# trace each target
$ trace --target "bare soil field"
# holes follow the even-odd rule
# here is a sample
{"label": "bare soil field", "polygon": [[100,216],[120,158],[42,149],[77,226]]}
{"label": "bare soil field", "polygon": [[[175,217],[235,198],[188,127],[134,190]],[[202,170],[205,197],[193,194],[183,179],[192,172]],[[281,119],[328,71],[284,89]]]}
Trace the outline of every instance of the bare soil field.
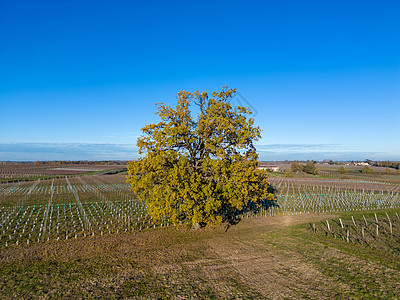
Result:
{"label": "bare soil field", "polygon": [[57,164],[53,163],[45,164],[23,163],[13,162],[0,162],[0,181],[20,180],[44,177],[57,176],[78,175],[82,175],[86,173],[90,173],[120,169],[123,169],[127,166],[123,165],[98,165],[72,164]]}
{"label": "bare soil field", "polygon": [[212,230],[178,230],[171,228],[124,234],[97,236],[90,238],[4,248],[0,253],[0,298],[39,298],[80,297],[91,298],[192,299],[216,298],[225,299],[294,299],[303,298],[320,299],[343,298],[397,298],[400,293],[400,265],[397,252],[385,253],[354,243],[328,238],[322,234],[314,234],[310,229],[310,224],[339,216],[330,214],[302,214],[304,215],[264,217],[244,219],[236,225],[228,227],[222,226]]}
{"label": "bare soil field", "polygon": [[210,230],[176,230],[164,222],[153,226],[147,216],[144,206],[133,197],[123,173],[113,175],[73,176],[22,182],[3,183],[0,188],[0,298],[125,298],[148,299],[290,299],[371,298],[396,299],[400,293],[400,223],[399,186],[396,181],[382,182],[381,176],[345,179],[335,178],[287,178],[271,175],[270,181],[277,189],[277,206],[265,207],[258,213],[245,211],[236,225],[226,225]]}
{"label": "bare soil field", "polygon": [[318,187],[322,187],[335,189],[348,190],[370,191],[383,192],[389,192],[400,193],[400,184],[396,183],[373,180],[369,180],[365,179],[364,180],[350,179],[336,179],[314,178],[294,178],[272,177],[272,175],[269,179],[270,184],[277,186],[285,185],[300,186],[301,188]]}

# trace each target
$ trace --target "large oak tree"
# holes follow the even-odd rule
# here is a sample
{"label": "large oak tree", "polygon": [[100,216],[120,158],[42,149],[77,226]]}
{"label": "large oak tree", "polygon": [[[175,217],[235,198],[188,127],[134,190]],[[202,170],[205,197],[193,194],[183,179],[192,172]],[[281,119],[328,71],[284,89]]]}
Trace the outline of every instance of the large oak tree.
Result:
{"label": "large oak tree", "polygon": [[207,93],[180,91],[177,96],[176,109],[159,102],[157,114],[161,119],[159,123],[145,126],[142,130],[143,134],[138,140],[139,154],[143,157],[129,163],[127,181],[139,199],[146,202],[148,212],[155,222],[167,219],[176,225],[183,223],[191,225],[214,226],[229,218],[250,205],[258,205],[266,199],[273,200],[273,195],[267,192],[268,184],[266,171],[257,169],[259,158],[253,143],[261,137],[259,127],[254,127],[254,120],[248,116],[252,113],[248,108],[238,106],[234,108],[231,102],[236,90],[223,87],[220,92],[213,92],[209,97]]}

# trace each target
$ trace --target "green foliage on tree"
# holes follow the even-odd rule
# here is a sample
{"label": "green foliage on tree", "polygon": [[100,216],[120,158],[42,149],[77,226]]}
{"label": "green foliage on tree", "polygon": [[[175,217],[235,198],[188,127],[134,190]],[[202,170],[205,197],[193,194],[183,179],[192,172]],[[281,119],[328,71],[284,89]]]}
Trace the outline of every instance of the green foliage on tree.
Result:
{"label": "green foliage on tree", "polygon": [[314,162],[308,162],[307,164],[303,166],[303,172],[310,174],[316,175],[317,173],[318,175],[318,171]]}
{"label": "green foliage on tree", "polygon": [[369,167],[370,166],[366,166],[362,169],[362,173],[365,174],[373,174],[375,173],[374,169]]}
{"label": "green foliage on tree", "polygon": [[348,170],[343,166],[342,166],[338,168],[338,171],[342,174],[347,174],[348,172]]}
{"label": "green foliage on tree", "polygon": [[143,134],[138,140],[137,144],[141,158],[128,164],[128,172],[127,181],[139,199],[146,202],[148,212],[155,222],[168,218],[176,227],[182,222],[194,225],[215,226],[251,204],[260,205],[261,201],[274,199],[274,195],[267,192],[269,184],[266,171],[257,169],[258,163],[258,155],[253,143],[261,137],[259,127],[254,127],[254,119],[247,117],[252,113],[247,107],[233,107],[230,101],[236,90],[224,87],[220,92],[213,92],[209,97],[207,93],[180,91],[177,96],[176,109],[159,102],[157,114],[161,119],[159,123],[145,126],[142,130]]}
{"label": "green foliage on tree", "polygon": [[301,172],[303,171],[303,167],[300,163],[296,162],[292,162],[291,165],[291,172],[294,173]]}
{"label": "green foliage on tree", "polygon": [[319,174],[315,165],[315,161],[311,161],[304,165],[299,164],[301,163],[296,162],[292,162],[291,167],[291,172],[293,173],[304,172],[310,174],[315,174],[313,175]]}

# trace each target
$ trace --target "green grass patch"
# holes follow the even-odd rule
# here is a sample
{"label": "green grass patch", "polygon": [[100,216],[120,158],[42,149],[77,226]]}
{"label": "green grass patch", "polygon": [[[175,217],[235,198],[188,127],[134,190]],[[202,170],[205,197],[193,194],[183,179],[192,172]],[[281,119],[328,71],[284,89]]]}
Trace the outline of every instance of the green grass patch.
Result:
{"label": "green grass patch", "polygon": [[[312,223],[298,225],[270,234],[265,242],[286,253],[290,257],[292,252],[299,255],[307,262],[315,266],[321,273],[343,286],[335,289],[340,297],[348,298],[373,299],[379,298],[392,299],[397,298],[399,294],[400,270],[400,254],[395,251],[389,251],[385,244],[386,240],[382,238],[376,241],[373,248],[366,243],[362,244],[353,240],[348,242],[337,234],[327,233],[321,229],[325,220],[321,220],[317,226],[317,232],[313,234]],[[364,214],[368,222],[373,222],[374,213],[346,213],[339,216],[343,221],[348,223],[352,216],[359,223],[362,219]],[[384,211],[377,212],[378,220],[386,216]]]}

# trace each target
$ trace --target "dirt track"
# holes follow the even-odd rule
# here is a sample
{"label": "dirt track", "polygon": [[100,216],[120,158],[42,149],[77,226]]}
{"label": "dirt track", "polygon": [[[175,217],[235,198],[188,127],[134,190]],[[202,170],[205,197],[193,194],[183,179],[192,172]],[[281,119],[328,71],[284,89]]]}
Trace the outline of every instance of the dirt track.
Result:
{"label": "dirt track", "polygon": [[[327,276],[315,263],[315,257],[323,257],[329,252],[329,258],[352,263],[355,268],[367,267],[366,271],[384,278],[389,275],[393,276],[382,288],[399,291],[399,272],[372,262],[368,262],[331,248],[325,249],[320,245],[304,244],[300,252],[296,250],[299,241],[287,236],[281,240],[279,235],[287,226],[333,217],[325,215],[301,215],[297,216],[266,217],[244,220],[226,231],[222,227],[212,231],[202,230],[185,232],[170,229],[132,234],[115,235],[4,250],[0,254],[0,262],[2,267],[18,269],[25,276],[37,277],[36,287],[26,286],[27,291],[22,295],[51,296],[127,297],[142,298],[239,298],[295,299],[303,297],[318,299],[341,297],[353,289],[351,284],[334,276]],[[1,291],[6,291],[6,295],[22,296],[8,289],[21,285],[20,274],[6,277],[1,286]]]}

